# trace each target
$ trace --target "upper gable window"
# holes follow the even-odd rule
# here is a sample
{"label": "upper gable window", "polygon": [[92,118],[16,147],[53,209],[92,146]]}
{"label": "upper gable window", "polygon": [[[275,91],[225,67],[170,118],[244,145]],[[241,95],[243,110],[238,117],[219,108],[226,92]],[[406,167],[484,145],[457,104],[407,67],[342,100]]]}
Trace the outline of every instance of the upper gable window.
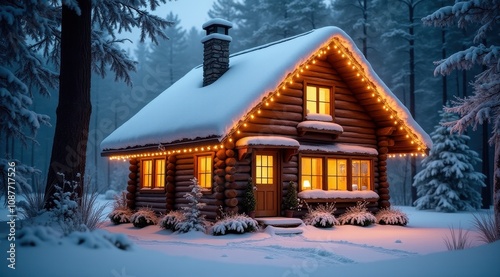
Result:
{"label": "upper gable window", "polygon": [[307,84],[305,94],[305,105],[306,111],[305,115],[310,114],[321,114],[332,115],[332,88],[327,86],[317,85],[311,84]]}

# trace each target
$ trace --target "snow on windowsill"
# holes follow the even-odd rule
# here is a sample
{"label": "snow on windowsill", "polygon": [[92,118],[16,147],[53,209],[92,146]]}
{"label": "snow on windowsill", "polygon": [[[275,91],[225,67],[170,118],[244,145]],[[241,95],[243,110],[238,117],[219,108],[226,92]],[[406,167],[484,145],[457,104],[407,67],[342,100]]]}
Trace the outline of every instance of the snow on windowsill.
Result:
{"label": "snow on windowsill", "polygon": [[273,146],[277,146],[294,147],[298,148],[300,145],[298,141],[294,139],[278,136],[250,136],[241,139],[236,142],[236,147],[241,147],[257,145]]}
{"label": "snow on windowsill", "polygon": [[364,199],[368,199],[379,198],[379,195],[375,192],[371,190],[357,191],[340,191],[334,190],[328,191],[316,189],[312,190],[308,190],[302,191],[298,193],[298,197],[304,199],[357,199],[359,198]]}
{"label": "snow on windowsill", "polygon": [[304,151],[317,152],[338,153],[353,154],[374,155],[378,155],[377,149],[367,147],[352,145],[341,143],[337,143],[329,145],[316,145],[302,144],[299,148],[300,153]]}
{"label": "snow on windowsill", "polygon": [[296,128],[303,128],[315,130],[330,131],[336,132],[343,133],[343,127],[337,123],[321,121],[311,120],[307,120],[309,121],[304,121],[299,123]]}
{"label": "snow on windowsill", "polygon": [[308,113],[306,116],[306,120],[316,121],[331,122],[333,121],[333,119],[331,115],[315,113]]}

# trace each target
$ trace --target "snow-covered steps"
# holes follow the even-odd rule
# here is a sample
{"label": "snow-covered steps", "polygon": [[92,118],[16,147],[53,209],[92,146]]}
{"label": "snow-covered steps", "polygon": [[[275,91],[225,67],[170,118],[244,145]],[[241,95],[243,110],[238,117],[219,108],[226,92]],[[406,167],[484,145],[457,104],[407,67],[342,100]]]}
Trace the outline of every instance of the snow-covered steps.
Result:
{"label": "snow-covered steps", "polygon": [[269,226],[266,227],[265,231],[271,234],[283,236],[291,236],[298,235],[303,233],[303,230],[301,226],[297,227],[277,227],[269,225]]}
{"label": "snow-covered steps", "polygon": [[297,227],[303,224],[303,222],[301,219],[297,218],[276,217],[275,217],[264,217],[260,218],[256,218],[260,225],[265,226],[283,227],[286,228]]}

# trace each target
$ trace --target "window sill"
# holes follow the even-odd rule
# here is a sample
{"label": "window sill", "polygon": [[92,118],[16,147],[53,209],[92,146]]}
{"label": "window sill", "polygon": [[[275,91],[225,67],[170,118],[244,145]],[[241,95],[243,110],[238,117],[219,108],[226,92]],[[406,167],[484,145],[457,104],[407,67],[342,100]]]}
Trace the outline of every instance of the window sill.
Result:
{"label": "window sill", "polygon": [[379,195],[375,192],[371,190],[357,191],[327,191],[315,189],[316,190],[312,190],[302,191],[297,196],[307,202],[353,202],[362,201],[373,202],[378,201]]}
{"label": "window sill", "polygon": [[159,194],[164,193],[166,192],[165,188],[140,188],[139,191],[140,193],[144,193]]}
{"label": "window sill", "polygon": [[212,190],[207,188],[201,188],[201,192],[203,195],[207,195],[212,194]]}

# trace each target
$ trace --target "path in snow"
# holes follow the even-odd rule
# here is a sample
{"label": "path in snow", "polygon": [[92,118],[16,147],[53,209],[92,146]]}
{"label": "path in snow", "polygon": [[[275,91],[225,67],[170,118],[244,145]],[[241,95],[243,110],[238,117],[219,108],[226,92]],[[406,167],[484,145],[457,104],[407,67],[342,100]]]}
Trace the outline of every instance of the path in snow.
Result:
{"label": "path in snow", "polygon": [[[336,264],[347,264],[368,262],[376,260],[385,260],[418,255],[417,253],[394,249],[340,240],[318,241],[310,240],[301,235],[288,236],[270,235],[265,231],[242,238],[233,234],[235,242],[229,242],[201,234],[195,239],[182,239],[189,235],[165,234],[165,240],[158,239],[158,237],[129,235],[136,245],[144,248],[162,252],[174,256],[188,256],[202,259],[219,261],[223,259],[233,263],[256,264],[292,264],[301,267],[312,267]],[[159,233],[169,231],[159,231]]]}

